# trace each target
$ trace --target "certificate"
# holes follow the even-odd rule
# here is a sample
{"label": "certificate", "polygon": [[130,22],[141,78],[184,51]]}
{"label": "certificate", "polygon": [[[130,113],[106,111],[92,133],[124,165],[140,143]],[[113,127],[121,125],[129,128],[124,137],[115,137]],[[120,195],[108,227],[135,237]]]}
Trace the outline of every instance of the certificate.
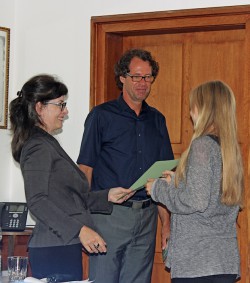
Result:
{"label": "certificate", "polygon": [[168,170],[170,171],[171,170],[175,168],[178,164],[179,160],[177,159],[173,160],[169,160],[157,161],[139,178],[130,188],[132,190],[138,190],[143,188],[146,184],[148,179],[154,178],[158,178],[162,176],[162,172]]}
{"label": "certificate", "polygon": [[[163,171],[169,170],[169,171],[173,169],[178,165],[179,159],[174,159],[176,160],[169,160],[157,161],[138,179],[135,183],[134,182],[130,188],[133,192],[134,191],[140,190],[144,188],[147,182],[147,180],[153,178],[153,179],[158,178],[162,176]],[[128,194],[126,193],[117,199],[118,200]]]}

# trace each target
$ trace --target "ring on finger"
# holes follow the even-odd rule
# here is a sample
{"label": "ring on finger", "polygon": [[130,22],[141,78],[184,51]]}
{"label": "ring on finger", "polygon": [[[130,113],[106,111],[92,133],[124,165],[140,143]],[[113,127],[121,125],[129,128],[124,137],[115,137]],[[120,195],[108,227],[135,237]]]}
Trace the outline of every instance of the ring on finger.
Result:
{"label": "ring on finger", "polygon": [[97,249],[98,249],[100,245],[99,244],[99,243],[95,244],[94,243],[94,247]]}

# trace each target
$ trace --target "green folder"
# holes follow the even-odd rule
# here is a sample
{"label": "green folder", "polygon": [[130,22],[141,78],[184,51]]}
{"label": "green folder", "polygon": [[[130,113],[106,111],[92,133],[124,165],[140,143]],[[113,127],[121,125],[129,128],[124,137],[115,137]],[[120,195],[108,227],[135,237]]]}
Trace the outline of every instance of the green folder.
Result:
{"label": "green folder", "polygon": [[178,165],[179,159],[174,159],[176,160],[170,160],[156,161],[140,178],[129,188],[133,190],[138,190],[144,187],[147,182],[148,179],[154,178],[158,178],[162,176],[162,172],[166,170],[170,170],[169,171],[173,169]]}
{"label": "green folder", "polygon": [[[154,178],[158,178],[162,176],[162,172],[168,170],[170,170],[169,171],[173,169],[178,165],[179,159],[174,159],[176,160],[170,160],[156,161],[135,183],[134,182],[130,188],[132,191],[136,191],[144,188],[146,184],[148,179]],[[125,196],[127,193],[116,199],[118,200]]]}

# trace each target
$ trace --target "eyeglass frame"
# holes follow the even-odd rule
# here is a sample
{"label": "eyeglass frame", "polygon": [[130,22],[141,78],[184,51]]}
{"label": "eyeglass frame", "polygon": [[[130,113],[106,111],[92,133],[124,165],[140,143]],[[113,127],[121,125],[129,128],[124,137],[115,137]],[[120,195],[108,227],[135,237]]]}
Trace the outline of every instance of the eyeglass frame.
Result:
{"label": "eyeglass frame", "polygon": [[51,102],[47,101],[42,104],[48,105],[49,104],[59,106],[61,109],[62,112],[66,107],[67,105],[67,102],[59,102],[55,103],[57,102]]}
{"label": "eyeglass frame", "polygon": [[[141,82],[143,78],[145,82],[153,83],[155,79],[156,78],[152,75],[146,75],[142,76],[138,75],[132,75],[128,73],[125,74],[130,77],[133,83],[134,82]],[[153,78],[152,81],[147,81],[146,78]],[[140,80],[136,81],[134,81],[134,78],[140,78]]]}

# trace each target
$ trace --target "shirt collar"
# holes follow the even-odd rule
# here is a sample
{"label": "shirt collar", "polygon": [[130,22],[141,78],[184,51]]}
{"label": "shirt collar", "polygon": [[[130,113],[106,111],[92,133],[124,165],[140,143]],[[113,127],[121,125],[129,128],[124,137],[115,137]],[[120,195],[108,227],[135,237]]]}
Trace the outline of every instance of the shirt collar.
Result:
{"label": "shirt collar", "polygon": [[[134,112],[128,105],[125,101],[123,97],[123,93],[121,93],[119,97],[117,99],[119,105],[122,111]],[[149,105],[145,102],[147,101],[143,101],[142,104],[142,106],[141,113],[149,111]]]}

